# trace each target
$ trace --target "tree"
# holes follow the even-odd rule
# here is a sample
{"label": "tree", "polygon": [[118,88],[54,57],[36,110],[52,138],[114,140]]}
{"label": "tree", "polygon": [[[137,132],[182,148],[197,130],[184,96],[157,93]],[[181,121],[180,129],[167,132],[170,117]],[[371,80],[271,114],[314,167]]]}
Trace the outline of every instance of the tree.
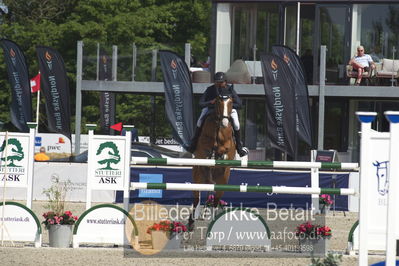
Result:
{"label": "tree", "polygon": [[6,162],[7,161],[11,161],[9,165],[6,166],[13,167],[21,167],[14,164],[14,160],[20,161],[24,158],[24,154],[22,145],[21,144],[18,139],[13,138],[9,138],[8,142],[6,147],[6,140],[4,140],[2,145],[0,148],[0,152],[2,152],[6,149],[8,149],[7,152],[7,156],[4,151],[3,155],[6,157],[2,157],[1,160]]}
{"label": "tree", "polygon": [[[9,14],[3,14],[0,30],[1,37],[10,39],[18,43],[26,55],[30,73],[33,77],[38,71],[38,67],[35,49],[38,44],[52,47],[61,53],[65,61],[71,94],[71,103],[75,103],[76,65],[76,42],[82,39],[84,43],[84,51],[94,51],[97,43],[107,47],[118,45],[118,51],[131,51],[131,46],[133,42],[141,49],[169,49],[183,55],[184,43],[188,42],[192,43],[192,52],[199,59],[205,59],[208,55],[208,46],[210,29],[211,1],[195,0],[87,0],[83,1],[75,0],[3,0],[4,4],[8,6]],[[149,134],[148,104],[150,100],[149,96],[133,95],[118,97],[117,103],[116,120],[135,124],[140,130],[140,134]],[[5,122],[5,130],[15,130],[9,118],[10,91],[3,57],[0,55],[0,86],[7,89],[0,91],[0,120]],[[82,123],[99,123],[99,93],[85,91]],[[157,135],[171,134],[162,116],[163,108],[157,108],[162,113],[157,115]],[[84,75],[91,77],[88,72],[95,73],[95,61],[86,61],[90,67],[84,69]],[[140,72],[151,68],[151,59],[145,59],[140,66]],[[46,120],[43,113],[40,117],[40,132],[46,132]],[[138,73],[140,79],[149,81],[148,72]],[[128,70],[119,72],[117,77],[129,77],[130,74]],[[156,97],[157,102],[162,105],[163,97]],[[161,79],[160,70],[156,79]],[[41,109],[44,110],[43,99]],[[130,113],[125,113],[128,108]]]}
{"label": "tree", "polygon": [[[96,155],[102,155],[104,156],[100,158],[105,158],[98,161],[99,164],[106,164],[106,167],[101,169],[104,170],[116,170],[111,167],[111,163],[116,164],[120,162],[120,158],[119,151],[117,147],[114,142],[109,141],[107,142],[101,143],[96,153]],[[102,151],[107,150],[109,151],[106,153]]]}

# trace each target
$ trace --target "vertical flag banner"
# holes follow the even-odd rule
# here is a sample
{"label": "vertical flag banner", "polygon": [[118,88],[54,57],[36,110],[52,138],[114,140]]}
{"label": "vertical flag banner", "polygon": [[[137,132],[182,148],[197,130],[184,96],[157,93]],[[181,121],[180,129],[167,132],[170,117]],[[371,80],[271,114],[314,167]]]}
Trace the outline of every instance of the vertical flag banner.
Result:
{"label": "vertical flag banner", "polygon": [[1,39],[1,44],[4,52],[4,56],[7,68],[9,80],[11,85],[12,96],[12,100],[10,108],[11,117],[11,121],[18,130],[22,132],[30,132],[26,122],[32,122],[32,107],[30,83],[27,64],[23,53],[17,44],[9,40]]}
{"label": "vertical flag banner", "polygon": [[311,124],[310,109],[308,91],[304,69],[299,57],[297,55],[292,49],[286,46],[280,45],[272,45],[272,52],[280,57],[284,59],[288,66],[290,71],[293,78],[296,100],[297,127],[297,131],[300,138],[310,146],[312,146],[312,137]]}
{"label": "vertical flag banner", "polygon": [[289,72],[288,65],[279,56],[272,54],[261,55],[262,70],[264,79],[264,86],[266,98],[266,118],[268,135],[272,146],[284,152],[286,152],[295,158],[297,146],[296,121],[295,90],[289,86],[292,81]]}
{"label": "vertical flag banner", "polygon": [[[111,124],[115,122],[115,94],[110,92],[101,92],[100,97],[100,122],[101,130],[102,134],[110,134],[111,132],[110,128]],[[112,61],[110,57],[105,53],[104,49],[100,49],[100,55],[99,53],[100,58],[99,63],[99,80],[107,81],[108,80],[112,80]]]}
{"label": "vertical flag banner", "polygon": [[63,59],[59,53],[50,47],[38,46],[36,50],[38,58],[41,77],[41,88],[46,100],[46,110],[48,122],[48,129],[53,132],[61,133],[71,139],[70,120],[71,113],[70,108],[70,92]]}
{"label": "vertical flag banner", "polygon": [[192,98],[193,92],[189,70],[186,64],[182,58],[176,54],[170,51],[160,51],[160,59],[164,82],[165,92],[165,106],[166,114],[173,130],[173,136],[181,145],[188,145],[193,135],[193,109],[192,111],[193,102]]}

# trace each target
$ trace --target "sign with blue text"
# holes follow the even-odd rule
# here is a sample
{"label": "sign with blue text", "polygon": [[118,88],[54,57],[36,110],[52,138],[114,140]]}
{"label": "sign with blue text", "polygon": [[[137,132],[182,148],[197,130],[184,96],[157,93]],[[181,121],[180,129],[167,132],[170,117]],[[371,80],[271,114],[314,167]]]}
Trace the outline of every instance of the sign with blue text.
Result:
{"label": "sign with blue text", "polygon": [[[146,174],[140,173],[139,176],[139,182],[148,183],[163,183],[163,175],[161,174]],[[158,189],[140,189],[139,192],[139,197],[150,198],[162,198],[162,190]]]}

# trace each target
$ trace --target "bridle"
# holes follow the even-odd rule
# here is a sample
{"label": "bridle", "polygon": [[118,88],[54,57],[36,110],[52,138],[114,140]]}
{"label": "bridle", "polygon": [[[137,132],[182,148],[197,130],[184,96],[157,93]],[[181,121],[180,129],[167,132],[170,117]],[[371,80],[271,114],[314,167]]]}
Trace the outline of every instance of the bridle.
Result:
{"label": "bridle", "polygon": [[[232,99],[230,96],[226,95],[218,95],[216,99],[216,102],[215,113],[218,130],[220,129],[220,127],[224,128],[228,127],[229,121],[230,123],[231,114],[231,110],[229,110],[229,104]],[[224,106],[223,107],[223,112],[221,112],[219,104],[222,102]]]}
{"label": "bridle", "polygon": [[[226,154],[217,154],[217,150],[220,145],[220,141],[219,136],[221,128],[222,129],[228,128],[230,124],[231,115],[232,107],[229,107],[229,104],[232,104],[232,97],[228,95],[218,95],[216,99],[215,106],[215,110],[216,124],[215,129],[216,145],[213,149],[213,154],[214,152],[215,159],[225,159]],[[220,104],[223,104],[223,108],[221,108]]]}

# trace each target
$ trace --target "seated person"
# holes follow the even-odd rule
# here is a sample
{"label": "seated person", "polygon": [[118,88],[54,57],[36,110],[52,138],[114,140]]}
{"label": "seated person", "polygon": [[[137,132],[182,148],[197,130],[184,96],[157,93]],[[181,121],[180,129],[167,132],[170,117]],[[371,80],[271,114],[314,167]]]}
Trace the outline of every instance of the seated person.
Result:
{"label": "seated person", "polygon": [[45,154],[46,150],[45,147],[41,147],[39,153],[35,154],[34,159],[36,161],[46,161],[50,160],[49,156]]}
{"label": "seated person", "polygon": [[360,85],[363,73],[368,72],[375,68],[375,65],[370,55],[366,54],[365,54],[363,46],[358,46],[357,49],[357,55],[356,55],[351,59],[350,60],[348,64],[352,66],[354,71],[357,71],[357,79],[355,85]]}
{"label": "seated person", "polygon": [[203,108],[197,123],[197,125],[194,136],[189,147],[186,148],[186,150],[192,153],[195,151],[196,147],[200,134],[202,125],[207,114],[213,111],[215,102],[215,98],[219,95],[219,90],[227,88],[233,98],[233,108],[231,113],[231,117],[233,121],[234,136],[236,143],[236,147],[238,154],[242,157],[248,154],[248,149],[242,146],[240,139],[240,126],[238,116],[236,109],[240,109],[242,105],[241,100],[238,96],[233,87],[233,85],[228,85],[225,76],[224,72],[217,72],[214,77],[215,84],[207,88],[205,92],[202,96],[200,100],[200,106]]}

